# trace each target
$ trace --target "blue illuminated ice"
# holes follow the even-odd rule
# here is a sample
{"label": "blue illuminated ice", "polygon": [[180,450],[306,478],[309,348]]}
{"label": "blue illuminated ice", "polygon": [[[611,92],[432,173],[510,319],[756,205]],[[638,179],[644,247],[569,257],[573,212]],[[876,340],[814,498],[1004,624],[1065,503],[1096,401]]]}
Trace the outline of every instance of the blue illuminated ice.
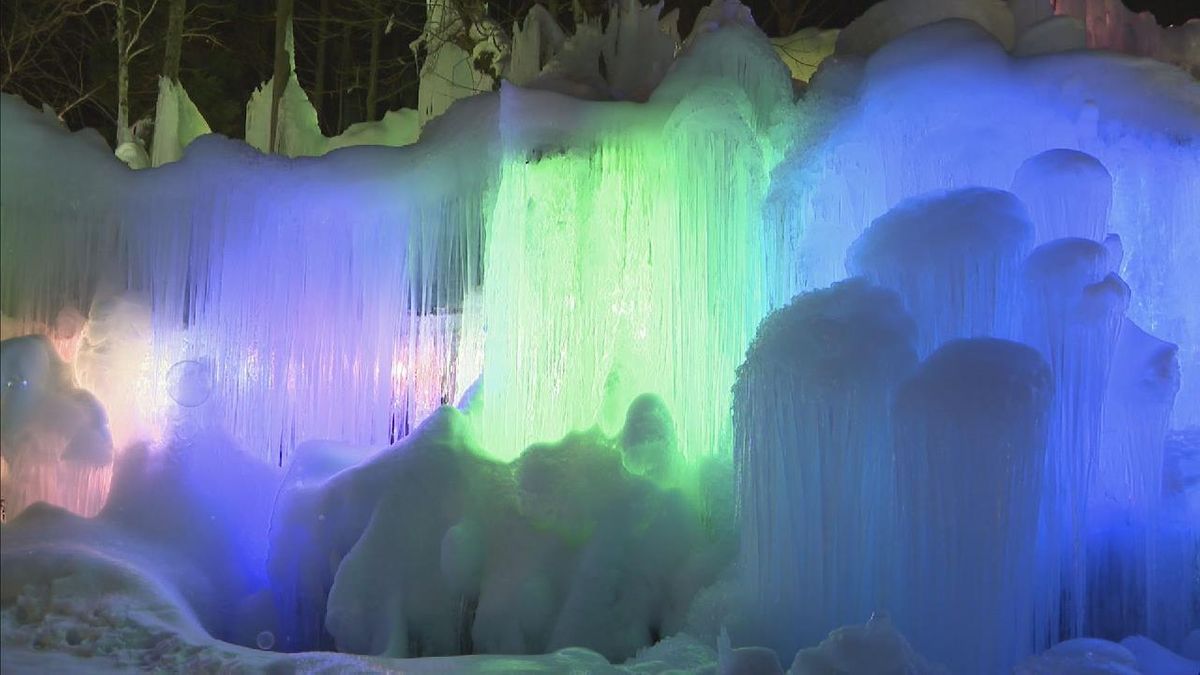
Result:
{"label": "blue illuminated ice", "polygon": [[916,367],[915,326],[895,293],[856,279],[801,296],[763,321],[735,384],[734,430],[742,547],[739,563],[751,609],[750,630],[759,643],[775,648],[786,660],[802,646],[815,643],[837,626],[857,623],[879,607],[887,587],[884,578],[896,561],[890,556],[895,478],[891,438],[891,407],[897,385]]}

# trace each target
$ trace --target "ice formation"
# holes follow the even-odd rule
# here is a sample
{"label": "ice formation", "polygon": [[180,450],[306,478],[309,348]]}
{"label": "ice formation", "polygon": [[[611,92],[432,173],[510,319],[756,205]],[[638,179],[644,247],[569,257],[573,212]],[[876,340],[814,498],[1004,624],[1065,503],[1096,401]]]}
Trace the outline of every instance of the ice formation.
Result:
{"label": "ice formation", "polygon": [[86,515],[94,515],[103,505],[113,457],[113,441],[104,409],[90,392],[75,387],[67,368],[48,339],[41,334],[0,340],[0,459],[3,471],[0,479],[6,507],[16,513],[39,500],[60,505]]}
{"label": "ice formation", "polygon": [[[1049,571],[1036,567],[1035,539],[1028,534],[1037,530],[1054,381],[1050,370],[1034,349],[1013,342],[986,338],[949,342],[932,355],[895,396],[895,452],[900,576],[894,602],[900,625],[920,649],[955,672],[985,672],[1013,665],[1011,660],[1031,650],[1030,639],[1045,630],[1035,623],[1046,611],[1030,588]],[[982,644],[970,638],[981,630],[990,637]]]}
{"label": "ice formation", "polygon": [[1153,58],[1177,65],[1196,76],[1200,76],[1200,19],[1192,19],[1179,26],[1161,26],[1149,12],[1134,13],[1119,0],[1044,0],[1038,4],[1042,12],[1049,5],[1055,15],[1073,17],[1085,27],[1088,48],[1106,49]]}
{"label": "ice formation", "polygon": [[158,96],[155,108],[154,130],[150,153],[150,164],[155,167],[178,160],[183,156],[183,151],[195,138],[212,132],[207,123],[180,83],[170,78],[160,76]]}
{"label": "ice formation", "polygon": [[[618,661],[682,626],[690,597],[712,580],[732,554],[731,525],[703,507],[718,495],[697,496],[625,470],[622,454],[636,453],[647,436],[661,437],[670,426],[670,417],[651,423],[635,412],[619,443],[596,433],[577,433],[554,445],[535,445],[510,465],[483,458],[464,416],[452,408],[440,409],[400,445],[369,458],[336,453],[315,444],[301,449],[278,500],[268,567],[284,621],[276,634],[285,650],[335,646],[341,651],[404,657],[469,653],[537,653],[572,646],[587,647]],[[403,581],[381,589],[377,580],[398,575]]]}
{"label": "ice formation", "polygon": [[800,296],[764,321],[735,383],[735,459],[738,477],[743,574],[756,614],[752,620],[755,639],[786,655],[815,642],[838,626],[855,623],[875,610],[886,587],[883,578],[895,561],[889,557],[890,518],[894,482],[891,443],[891,405],[898,384],[916,367],[915,327],[896,294],[857,279]]}
{"label": "ice formation", "polygon": [[1030,247],[1032,228],[1023,203],[1009,192],[976,188],[968,188],[950,192],[925,195],[904,201],[873,222],[848,251],[846,268],[851,275],[860,275],[897,292],[917,324],[917,352],[923,359],[949,339],[985,336],[1010,337],[1016,335],[1020,301],[1014,284],[1021,262]]}
{"label": "ice formation", "polygon": [[[116,478],[79,486],[56,476],[43,492],[90,520],[26,501],[9,419],[39,406],[5,393],[4,496],[16,523],[5,525],[1,631],[7,648],[44,645],[73,654],[106,648],[108,600],[78,591],[94,613],[56,596],[95,578],[149,611],[122,624],[137,644],[155,641],[135,662],[155,668],[193,648],[210,660],[265,664],[228,643],[282,651],[332,649],[384,657],[538,652],[531,669],[625,660],[636,672],[672,667],[863,672],[993,672],[1014,666],[1033,673],[1074,665],[1089,648],[1115,669],[1191,667],[1147,642],[1076,641],[1142,634],[1178,652],[1200,622],[1197,426],[1200,422],[1200,142],[1200,84],[1168,63],[1077,50],[1078,28],[1025,3],[884,1],[844,32],[797,98],[791,73],[739,3],[714,1],[682,41],[671,17],[625,2],[611,21],[566,36],[535,10],[511,47],[513,83],[451,105],[404,148],[335,146],[416,136],[417,112],[327,140],[298,84],[286,87],[278,156],[263,156],[265,96],[250,102],[246,144],[202,134],[181,90],[164,100],[163,151],[179,161],[131,172],[91,133],[71,134],[13,97],[0,97],[0,294],[7,382],[12,360],[60,410],[43,419],[59,437],[112,435]],[[108,456],[62,444],[43,461],[58,472],[75,458],[107,471]],[[306,654],[269,663],[296,667],[326,658]],[[368,668],[388,662],[347,656],[339,666]],[[488,54],[506,48],[470,27]],[[425,115],[452,97],[423,95]]]}

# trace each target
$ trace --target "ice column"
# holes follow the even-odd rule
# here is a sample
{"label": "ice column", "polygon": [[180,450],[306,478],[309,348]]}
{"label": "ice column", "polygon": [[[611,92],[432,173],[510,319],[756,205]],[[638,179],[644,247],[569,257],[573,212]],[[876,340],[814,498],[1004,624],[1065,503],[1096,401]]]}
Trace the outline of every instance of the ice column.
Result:
{"label": "ice column", "polygon": [[1107,222],[1112,196],[1112,177],[1104,166],[1092,156],[1075,150],[1056,149],[1043,152],[1025,161],[1016,173],[1011,190],[1026,204],[1035,228],[1035,243],[1040,244],[1061,238],[1074,237],[1102,241],[1107,231]]}
{"label": "ice column", "polygon": [[1157,540],[1162,535],[1162,555],[1169,559],[1176,542],[1195,535],[1195,529],[1173,527],[1162,503],[1165,437],[1180,378],[1176,346],[1149,335],[1128,319],[1122,323],[1105,395],[1101,443],[1087,498],[1087,633],[1113,639],[1132,634],[1148,633],[1156,639],[1182,638],[1190,612],[1176,610],[1178,597],[1190,595],[1186,577],[1173,588],[1162,587],[1163,574],[1180,581],[1178,571],[1191,569],[1194,578],[1197,563],[1183,555],[1155,569]]}
{"label": "ice column", "polygon": [[1089,485],[1099,457],[1102,408],[1109,366],[1129,295],[1128,287],[1111,272],[1106,246],[1090,239],[1059,239],[1035,249],[1024,265],[1022,287],[1025,297],[1021,334],[1024,341],[1038,350],[1054,372],[1055,394],[1049,425],[1041,544],[1048,567],[1061,571],[1057,584],[1053,574],[1041,579],[1047,599],[1062,598],[1061,617],[1057,611],[1039,619],[1052,635],[1062,626],[1066,631],[1062,638],[1080,636],[1085,599],[1084,517]]}
{"label": "ice column", "polygon": [[1035,536],[1045,457],[1045,441],[1053,395],[1053,373],[1034,349],[998,338],[951,341],[934,353],[898,391],[894,410],[899,562],[895,604],[897,626],[927,658],[962,673],[1002,672],[1034,650],[1035,581],[1047,571],[1036,567]]}
{"label": "ice column", "polygon": [[734,407],[735,451],[742,536],[742,569],[749,592],[754,634],[788,661],[798,648],[818,642],[833,628],[852,623],[880,608],[890,529],[887,525],[893,502],[890,407],[896,385],[915,368],[914,326],[894,293],[855,278],[799,297],[764,320],[737,376]]}
{"label": "ice column", "polygon": [[848,251],[846,267],[851,274],[864,276],[898,292],[918,326],[917,352],[923,358],[949,339],[969,337],[1014,337],[1019,307],[1016,285],[1021,261],[1029,248],[1033,230],[1023,204],[1009,192],[985,188],[968,188],[930,193],[903,202],[874,221]]}

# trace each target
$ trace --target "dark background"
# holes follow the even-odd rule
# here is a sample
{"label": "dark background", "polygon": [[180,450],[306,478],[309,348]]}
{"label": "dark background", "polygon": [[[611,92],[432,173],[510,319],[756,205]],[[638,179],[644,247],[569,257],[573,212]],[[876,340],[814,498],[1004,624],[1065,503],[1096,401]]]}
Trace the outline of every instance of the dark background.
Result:
{"label": "dark background", "polygon": [[[116,0],[4,0],[0,5],[0,84],[5,91],[19,94],[36,105],[49,104],[71,128],[95,127],[111,141],[115,133],[117,57],[113,33]],[[380,38],[377,117],[385,110],[416,106],[418,74],[410,44],[420,34],[425,15],[425,0],[295,0],[294,27],[298,77],[317,107],[324,133],[332,135],[365,118],[372,27],[391,24]],[[275,0],[189,0],[179,79],[214,131],[239,138],[243,132],[246,103],[252,91],[272,75]],[[843,28],[876,0],[743,0],[767,35],[785,35],[807,26]],[[129,8],[148,14],[139,45],[146,49],[130,61],[130,123],[152,115],[162,63],[168,0],[124,0]],[[1151,11],[1162,25],[1178,24],[1200,15],[1200,0],[1123,0],[1134,11]],[[535,0],[493,0],[485,6],[480,0],[456,0],[476,12],[485,12],[510,29],[514,18],[524,16]],[[666,0],[664,13],[679,8],[681,34],[686,35],[705,0]],[[565,25],[570,24],[570,0],[538,0]],[[323,41],[327,58],[323,91],[315,91],[316,56]],[[581,0],[584,10],[601,17],[609,0]],[[29,26],[46,28],[30,40]]]}

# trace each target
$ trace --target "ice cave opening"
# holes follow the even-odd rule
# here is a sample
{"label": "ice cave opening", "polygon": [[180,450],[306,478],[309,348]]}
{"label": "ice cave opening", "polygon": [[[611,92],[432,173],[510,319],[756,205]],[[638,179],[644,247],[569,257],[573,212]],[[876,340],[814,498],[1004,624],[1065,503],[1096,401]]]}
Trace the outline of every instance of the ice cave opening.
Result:
{"label": "ice cave opening", "polygon": [[[882,0],[844,29],[768,39],[738,0],[711,0],[685,38],[661,7],[622,0],[606,21],[565,33],[539,4],[515,28],[496,90],[444,101],[326,138],[293,70],[274,113],[267,84],[248,103],[245,142],[212,133],[178,81],[161,81],[153,148],[108,145],[9,94],[0,95],[0,492],[0,642],[4,672],[686,672],[851,675],[927,673],[1200,673],[1200,188],[1200,20],[1164,29],[1110,1]],[[438,78],[463,75],[431,56]]]}

